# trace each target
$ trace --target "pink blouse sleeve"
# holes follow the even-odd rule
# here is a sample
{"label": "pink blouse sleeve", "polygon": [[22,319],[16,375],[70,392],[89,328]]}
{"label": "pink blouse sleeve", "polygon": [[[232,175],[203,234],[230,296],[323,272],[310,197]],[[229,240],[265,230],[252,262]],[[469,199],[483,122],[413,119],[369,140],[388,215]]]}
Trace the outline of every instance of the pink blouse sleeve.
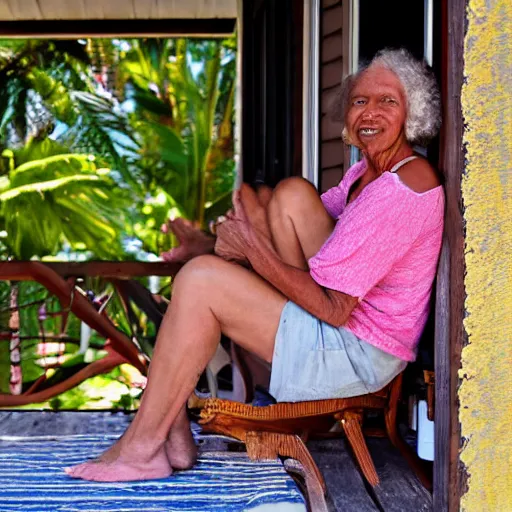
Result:
{"label": "pink blouse sleeve", "polygon": [[343,211],[345,207],[347,199],[348,189],[354,181],[354,176],[355,176],[361,173],[362,169],[365,165],[364,160],[358,162],[348,169],[343,178],[337,186],[331,188],[321,195],[321,199],[325,208],[332,218],[337,219]]}
{"label": "pink blouse sleeve", "polygon": [[415,195],[397,186],[390,181],[395,179],[391,176],[381,178],[389,181],[382,183],[375,182],[367,186],[357,201],[348,205],[339,219],[331,236],[316,255],[309,260],[310,272],[314,280],[324,287],[342,292],[354,297],[363,298],[390,270],[394,264],[402,258],[412,245],[420,233],[425,217],[424,209],[417,203]]}
{"label": "pink blouse sleeve", "polygon": [[331,188],[321,195],[321,199],[324,206],[327,211],[331,217],[335,219],[339,217],[343,211],[344,197],[346,198],[346,194],[344,194],[343,185],[343,180],[339,185]]}

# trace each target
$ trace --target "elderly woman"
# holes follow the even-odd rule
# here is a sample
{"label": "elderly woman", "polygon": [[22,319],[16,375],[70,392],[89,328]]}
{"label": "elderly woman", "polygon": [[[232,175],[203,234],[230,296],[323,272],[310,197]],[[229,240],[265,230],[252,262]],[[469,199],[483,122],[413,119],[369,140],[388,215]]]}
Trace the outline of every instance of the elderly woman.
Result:
{"label": "elderly woman", "polygon": [[[124,436],[97,460],[66,469],[71,477],[102,481],[141,480],[168,477],[174,469],[193,466],[196,454],[184,406],[199,377],[216,350],[222,332],[238,344],[272,364],[270,391],[278,401],[297,401],[351,396],[377,391],[415,359],[417,344],[426,320],[443,230],[444,194],[435,171],[427,161],[414,153],[413,146],[434,136],[440,124],[439,97],[434,80],[424,65],[402,50],[380,52],[367,67],[348,80],[344,92],[344,140],[360,149],[364,158],[348,170],[340,184],[319,197],[313,185],[295,177],[281,182],[272,194],[257,195],[245,185],[234,196],[234,211],[217,229],[216,255],[199,255],[184,266],[173,283],[173,298],[160,330],[147,385],[139,410]],[[200,240],[193,249],[199,252],[208,249],[209,240]],[[244,261],[252,270],[225,260]]]}

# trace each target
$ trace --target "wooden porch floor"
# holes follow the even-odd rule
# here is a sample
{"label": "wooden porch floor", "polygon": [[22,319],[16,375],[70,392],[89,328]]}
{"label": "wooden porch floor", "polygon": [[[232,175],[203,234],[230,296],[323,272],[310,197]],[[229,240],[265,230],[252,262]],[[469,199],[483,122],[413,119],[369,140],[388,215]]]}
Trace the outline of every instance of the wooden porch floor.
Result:
{"label": "wooden porch floor", "polygon": [[[432,510],[432,497],[421,485],[397,450],[393,448],[387,439],[369,439],[368,444],[382,484],[373,490],[365,484],[346,447],[343,439],[312,441],[308,445],[313,456],[324,476],[328,489],[328,501],[331,512],[427,512]],[[0,436],[31,436],[99,433],[114,434],[123,432],[131,419],[131,415],[121,413],[99,412],[74,412],[0,411]],[[218,446],[202,446],[201,451],[219,450]]]}

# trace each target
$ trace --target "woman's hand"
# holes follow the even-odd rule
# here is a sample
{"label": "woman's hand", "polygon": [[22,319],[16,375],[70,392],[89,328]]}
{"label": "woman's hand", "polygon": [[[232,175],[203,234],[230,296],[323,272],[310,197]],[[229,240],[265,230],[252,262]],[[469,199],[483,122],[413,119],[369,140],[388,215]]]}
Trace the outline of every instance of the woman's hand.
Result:
{"label": "woman's hand", "polygon": [[246,264],[247,260],[245,253],[245,247],[240,245],[236,232],[236,226],[234,221],[224,221],[217,229],[217,237],[214,251],[216,255],[228,261],[234,261]]}
{"label": "woman's hand", "polygon": [[247,254],[251,246],[251,240],[253,236],[252,227],[246,216],[244,209],[239,197],[239,191],[233,192],[233,203],[234,207],[221,222],[217,222],[215,231],[217,236],[214,253],[226,260],[244,263],[248,262]]}
{"label": "woman's hand", "polygon": [[184,262],[188,261],[194,257],[199,255],[212,253],[214,248],[215,241],[213,237],[203,232],[190,221],[182,218],[170,219],[160,228],[163,233],[173,232],[179,242],[179,246],[161,254],[161,258],[167,262]]}

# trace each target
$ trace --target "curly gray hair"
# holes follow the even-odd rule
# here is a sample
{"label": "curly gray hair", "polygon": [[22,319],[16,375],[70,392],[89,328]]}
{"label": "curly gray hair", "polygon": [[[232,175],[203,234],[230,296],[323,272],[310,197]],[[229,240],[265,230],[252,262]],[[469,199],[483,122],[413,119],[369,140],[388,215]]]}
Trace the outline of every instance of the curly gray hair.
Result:
{"label": "curly gray hair", "polygon": [[351,91],[360,76],[368,69],[372,67],[383,67],[393,72],[401,82],[405,93],[407,104],[407,116],[405,126],[405,134],[409,143],[414,144],[426,145],[437,134],[441,124],[441,102],[439,90],[434,76],[425,63],[416,59],[406,49],[384,49],[379,52],[369,64],[345,79],[337,96],[333,102],[330,117],[334,120],[344,122],[344,117]]}

